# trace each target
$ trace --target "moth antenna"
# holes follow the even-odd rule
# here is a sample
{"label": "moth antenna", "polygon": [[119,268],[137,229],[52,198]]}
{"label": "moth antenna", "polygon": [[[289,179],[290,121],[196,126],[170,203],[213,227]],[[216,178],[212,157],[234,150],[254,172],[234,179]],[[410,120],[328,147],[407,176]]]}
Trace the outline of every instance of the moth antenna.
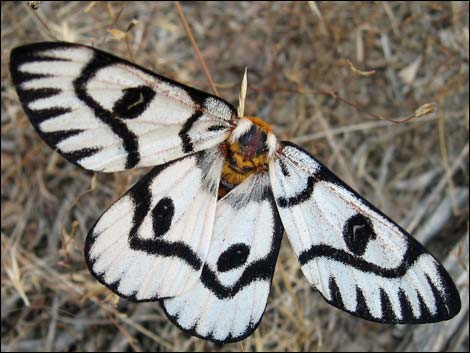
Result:
{"label": "moth antenna", "polygon": [[243,78],[241,84],[241,88],[239,96],[239,104],[237,112],[239,118],[242,118],[244,115],[245,102],[247,90],[247,67],[245,67],[245,70]]}

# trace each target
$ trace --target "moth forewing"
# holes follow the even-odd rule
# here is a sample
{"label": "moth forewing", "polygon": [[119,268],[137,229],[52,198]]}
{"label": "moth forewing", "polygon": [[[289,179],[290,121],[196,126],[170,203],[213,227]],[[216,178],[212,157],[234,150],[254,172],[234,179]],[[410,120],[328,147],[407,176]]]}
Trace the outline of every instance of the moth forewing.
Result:
{"label": "moth forewing", "polygon": [[88,46],[59,42],[34,43],[16,48],[11,52],[10,69],[14,84],[24,109],[40,136],[55,150],[68,160],[88,170],[106,172],[112,172],[137,167],[154,166],[218,145],[228,137],[230,125],[237,113],[231,105],[219,98],[168,79],[120,58]]}

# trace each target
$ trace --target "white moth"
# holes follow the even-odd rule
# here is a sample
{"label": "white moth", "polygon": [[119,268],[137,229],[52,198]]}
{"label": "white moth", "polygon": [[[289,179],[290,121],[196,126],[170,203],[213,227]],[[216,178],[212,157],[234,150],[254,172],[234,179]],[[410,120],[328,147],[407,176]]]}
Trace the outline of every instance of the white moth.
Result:
{"label": "white moth", "polygon": [[165,78],[112,55],[87,46],[58,42],[27,45],[12,50],[10,66],[13,81],[24,109],[40,136],[66,159],[87,170],[103,172],[114,172],[137,167],[156,166],[100,217],[87,236],[85,249],[86,261],[93,276],[115,293],[132,301],[160,301],[168,318],[185,332],[215,342],[224,343],[242,340],[256,330],[265,309],[282,235],[285,230],[307,279],[329,303],[353,315],[369,320],[386,323],[427,323],[450,319],[458,313],[461,305],[457,289],[442,265],[405,231],[351,189],[311,155],[292,143],[278,141],[267,124],[255,117],[238,118],[236,110],[224,100]]}

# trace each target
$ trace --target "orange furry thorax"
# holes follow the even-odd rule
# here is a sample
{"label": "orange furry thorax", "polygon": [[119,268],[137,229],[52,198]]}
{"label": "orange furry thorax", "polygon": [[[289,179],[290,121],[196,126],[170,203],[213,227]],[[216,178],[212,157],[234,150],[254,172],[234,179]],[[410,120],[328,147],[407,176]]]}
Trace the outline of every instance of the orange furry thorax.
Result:
{"label": "orange furry thorax", "polygon": [[268,161],[268,157],[265,144],[267,133],[271,131],[271,127],[264,121],[256,117],[245,117],[252,121],[253,125],[249,131],[233,142],[225,141],[221,146],[221,151],[225,159],[222,172],[221,184],[219,188],[219,198],[222,197],[233,188],[241,183],[251,175],[256,172],[267,171]]}

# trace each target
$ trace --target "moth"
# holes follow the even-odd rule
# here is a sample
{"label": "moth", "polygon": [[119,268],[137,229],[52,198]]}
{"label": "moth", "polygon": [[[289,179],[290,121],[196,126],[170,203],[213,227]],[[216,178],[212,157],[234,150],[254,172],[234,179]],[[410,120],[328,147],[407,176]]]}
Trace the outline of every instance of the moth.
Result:
{"label": "moth", "polygon": [[278,141],[267,123],[256,117],[247,116],[239,118],[234,107],[220,98],[168,79],[120,58],[88,46],[59,42],[44,42],[18,47],[11,52],[10,71],[22,106],[39,135],[55,150],[69,161],[87,170],[98,172],[116,172],[132,168],[154,166],[151,170],[101,216],[88,233],[85,246],[86,262],[92,275],[110,290],[122,297],[135,302],[159,301],[170,321],[189,334],[218,343],[234,342],[244,339],[256,329],[265,310],[282,236],[285,230],[307,280],[330,304],[360,318],[383,323],[430,323],[452,318],[459,312],[461,304],[457,289],[443,266],[404,230],[354,191],[305,150],[288,141]]}

